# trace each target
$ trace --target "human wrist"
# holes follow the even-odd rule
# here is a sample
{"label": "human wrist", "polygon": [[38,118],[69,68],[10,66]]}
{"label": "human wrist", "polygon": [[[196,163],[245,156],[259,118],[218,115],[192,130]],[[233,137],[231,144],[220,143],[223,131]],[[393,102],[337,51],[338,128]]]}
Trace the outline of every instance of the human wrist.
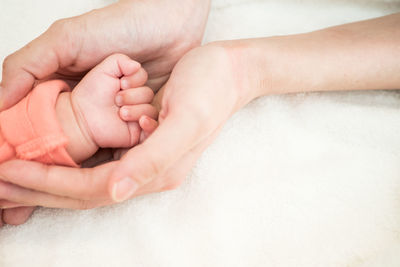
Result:
{"label": "human wrist", "polygon": [[[300,55],[288,54],[291,49],[292,39],[296,38],[293,36],[284,36],[282,37],[272,37],[226,41],[216,42],[228,50],[231,57],[235,59],[236,63],[239,67],[237,70],[237,75],[241,76],[240,80],[244,81],[244,87],[248,96],[251,100],[264,95],[290,93],[299,89],[304,80],[300,80],[300,76],[308,73],[297,71],[297,76],[289,72],[291,70],[290,66],[296,63],[294,62],[300,59]],[[307,57],[304,53],[302,56]]]}
{"label": "human wrist", "polygon": [[59,95],[57,100],[56,107],[56,115],[64,134],[68,138],[68,143],[66,147],[67,152],[75,162],[79,164],[85,160],[90,157],[98,150],[98,146],[95,144],[90,136],[87,126],[82,120],[80,114],[75,114],[78,112],[74,108],[71,99],[71,92],[64,92]]}
{"label": "human wrist", "polygon": [[327,77],[330,73],[321,68],[321,58],[317,56],[322,51],[316,51],[318,48],[313,33],[305,34],[261,38],[220,41],[208,44],[208,46],[215,46],[224,48],[231,59],[234,70],[237,80],[241,81],[241,91],[240,98],[247,102],[264,95],[294,93],[308,91],[316,91],[328,88],[326,83],[333,77]]}
{"label": "human wrist", "polygon": [[400,70],[400,65],[397,59],[400,54],[399,46],[400,42],[398,24],[400,20],[400,13],[380,18],[341,25],[312,32],[293,35],[233,41],[237,47],[243,50],[242,65],[248,67],[246,72],[250,73],[251,81],[250,85],[254,88],[256,96],[271,94],[279,94],[322,91],[389,89],[400,89],[400,78],[397,74]]}
{"label": "human wrist", "polygon": [[234,75],[238,85],[239,91],[239,97],[242,101],[241,105],[244,105],[256,98],[265,94],[268,89],[263,81],[265,81],[269,75],[268,70],[264,62],[267,61],[267,57],[263,51],[262,44],[258,39],[239,39],[237,40],[218,41],[207,44],[206,46],[217,47],[222,48],[228,56],[233,70],[232,75]]}

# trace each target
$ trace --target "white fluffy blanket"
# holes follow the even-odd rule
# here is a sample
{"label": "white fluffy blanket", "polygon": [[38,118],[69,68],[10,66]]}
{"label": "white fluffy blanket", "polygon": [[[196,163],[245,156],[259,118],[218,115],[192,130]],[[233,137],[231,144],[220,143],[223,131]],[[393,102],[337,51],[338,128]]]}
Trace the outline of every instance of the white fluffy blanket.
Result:
{"label": "white fluffy blanket", "polygon": [[[376,267],[399,267],[400,261],[400,92],[373,92],[321,93],[265,97],[250,104],[230,120],[217,140],[205,153],[183,186],[174,191],[142,197],[120,205],[88,211],[70,211],[50,209],[39,209],[27,224],[19,227],[7,227],[0,230],[0,267],[43,266],[246,266],[307,267],[321,266]],[[215,0],[208,25],[205,41],[296,33],[400,11],[400,1],[286,0],[247,1],[243,0]],[[111,0],[35,0],[0,0],[0,61],[8,54],[39,34],[55,19],[78,14],[90,9],[108,4]]]}

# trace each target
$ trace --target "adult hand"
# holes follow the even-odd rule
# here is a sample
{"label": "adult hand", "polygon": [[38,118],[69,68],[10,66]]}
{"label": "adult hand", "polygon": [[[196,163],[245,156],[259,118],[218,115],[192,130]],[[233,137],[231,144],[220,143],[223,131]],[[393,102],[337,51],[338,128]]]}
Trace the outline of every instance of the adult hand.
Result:
{"label": "adult hand", "polygon": [[164,92],[161,103],[160,124],[154,133],[142,144],[135,147],[126,153],[120,161],[107,163],[91,169],[78,169],[56,166],[46,166],[35,162],[9,161],[0,166],[0,176],[6,184],[2,193],[5,199],[29,205],[79,209],[91,208],[109,204],[143,194],[176,188],[186,176],[202,152],[213,140],[226,120],[238,109],[257,96],[257,92],[249,88],[256,88],[251,82],[252,74],[241,70],[247,67],[240,62],[243,55],[235,54],[234,49],[225,48],[218,43],[192,50],[180,60],[174,69],[169,80],[163,88]]}
{"label": "adult hand", "polygon": [[[149,77],[148,85],[156,91],[167,79],[173,67],[182,55],[192,48],[200,44],[203,34],[208,14],[210,0],[150,0],[146,1],[122,0],[117,3],[101,9],[95,10],[80,16],[57,21],[43,34],[18,51],[6,58],[3,65],[3,79],[0,84],[0,105],[3,110],[13,105],[25,96],[37,81],[54,76],[72,80],[80,80],[85,73],[109,55],[115,53],[123,53],[142,63],[143,67],[148,71]],[[29,214],[18,209],[18,216],[13,216],[15,211],[11,209],[4,212],[3,217],[5,221],[14,224],[18,224],[24,221],[25,217],[19,214]],[[4,198],[0,193],[0,199]]]}
{"label": "adult hand", "polygon": [[[213,44],[195,49],[188,53],[178,62],[164,88],[165,92],[161,102],[160,125],[152,135],[142,144],[133,148],[118,162],[110,162],[91,169],[81,169],[42,165],[36,162],[10,161],[0,164],[0,196],[9,201],[31,205],[65,208],[90,208],[109,204],[146,193],[172,189],[180,184],[201,153],[214,138],[226,120],[237,110],[255,97],[264,94],[309,91],[338,90],[395,89],[400,87],[399,71],[400,64],[393,55],[399,55],[399,29],[400,13],[380,18],[350,24],[306,34],[278,37],[231,41]],[[0,206],[10,204],[0,202]],[[372,41],[373,45],[366,45]]]}

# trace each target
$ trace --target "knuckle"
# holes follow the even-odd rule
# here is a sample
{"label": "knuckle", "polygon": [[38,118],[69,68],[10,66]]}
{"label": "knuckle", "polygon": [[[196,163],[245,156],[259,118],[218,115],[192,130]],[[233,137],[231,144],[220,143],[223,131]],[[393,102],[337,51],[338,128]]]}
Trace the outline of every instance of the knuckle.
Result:
{"label": "knuckle", "polygon": [[15,54],[10,54],[12,55],[9,55],[4,59],[3,64],[3,70],[7,70],[10,65],[12,64],[13,60],[13,55]]}
{"label": "knuckle", "polygon": [[95,192],[94,193],[92,189],[94,186],[94,181],[92,173],[93,169],[87,168],[83,168],[82,171],[82,176],[80,180],[83,182],[79,184],[81,185],[77,185],[77,191],[80,196],[84,196],[85,198],[83,199],[88,200],[89,200],[95,197],[96,197]]}
{"label": "knuckle", "polygon": [[42,174],[37,176],[38,180],[42,185],[48,185],[52,180],[52,179],[58,175],[55,169],[50,167],[52,166],[43,164],[42,165],[38,165],[38,173]]}
{"label": "knuckle", "polygon": [[70,24],[68,19],[59,19],[52,23],[50,27],[49,28],[50,31],[58,31],[56,32],[62,31],[66,31]]}
{"label": "knuckle", "polygon": [[73,45],[75,41],[74,42],[72,37],[76,31],[74,28],[74,21],[75,20],[66,18],[67,19],[61,19],[56,21],[48,28],[47,33],[47,34],[53,38],[55,38],[56,41],[71,45],[70,46],[70,48],[74,48],[75,49],[74,45]]}
{"label": "knuckle", "polygon": [[[19,53],[18,51],[16,52],[11,54],[7,56],[6,57],[3,61],[2,66],[3,70],[3,74],[5,74],[8,72],[12,73],[12,69],[14,69],[17,67],[18,67],[19,62],[17,62],[17,57],[15,56]],[[3,78],[5,78],[4,75]]]}

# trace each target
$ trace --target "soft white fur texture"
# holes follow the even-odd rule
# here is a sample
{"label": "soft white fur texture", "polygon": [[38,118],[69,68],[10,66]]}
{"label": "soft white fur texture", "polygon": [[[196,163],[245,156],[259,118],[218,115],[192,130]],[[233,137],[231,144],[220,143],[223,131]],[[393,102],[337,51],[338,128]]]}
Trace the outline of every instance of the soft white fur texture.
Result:
{"label": "soft white fur texture", "polygon": [[[400,93],[395,91],[370,92],[320,93],[264,97],[253,102],[232,117],[216,141],[206,152],[182,187],[174,191],[146,196],[116,206],[87,211],[72,211],[49,209],[39,209],[27,224],[19,227],[6,227],[0,230],[0,267],[43,266],[227,266],[323,267],[400,267]],[[243,0],[216,0],[213,4],[205,40],[243,38],[303,32],[343,23],[379,16],[400,11],[400,1],[290,0],[247,1]],[[0,0],[0,60],[42,32],[55,19],[80,13],[113,2],[105,0],[35,0]]]}

